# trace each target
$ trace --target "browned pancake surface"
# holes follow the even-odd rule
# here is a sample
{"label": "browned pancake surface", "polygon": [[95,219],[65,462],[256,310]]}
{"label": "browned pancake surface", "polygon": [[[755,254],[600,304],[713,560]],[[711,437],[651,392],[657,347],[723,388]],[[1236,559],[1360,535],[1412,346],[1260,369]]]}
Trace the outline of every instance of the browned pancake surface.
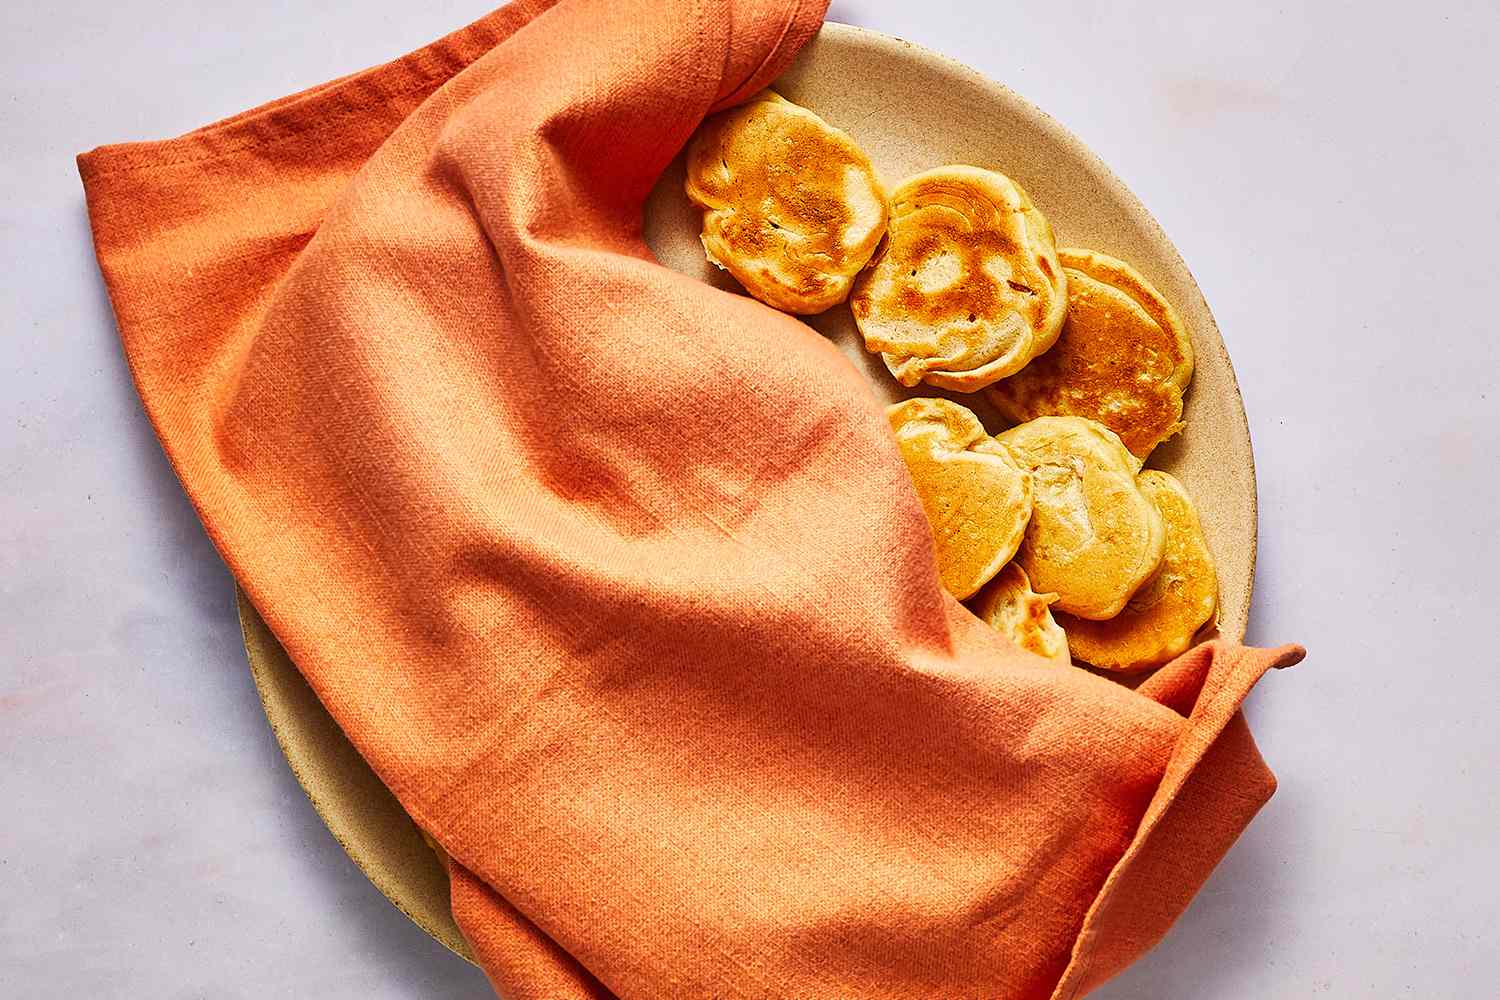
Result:
{"label": "browned pancake surface", "polygon": [[1136,483],[1140,464],[1112,431],[1086,418],[1048,416],[1017,425],[996,437],[1032,475],[1034,497],[1032,517],[1016,559],[1037,589],[1058,594],[1057,607],[1085,619],[1113,618],[1159,567],[1164,553],[1165,529],[1160,514]]}
{"label": "browned pancake surface", "polygon": [[874,253],[885,230],[889,207],[869,159],[850,137],[811,112],[767,90],[746,104],[709,118],[694,137],[688,153],[686,190],[690,199],[705,210],[702,239],[708,258],[734,275],[753,296],[777,308],[800,314],[820,312],[847,297],[855,276]]}
{"label": "browned pancake surface", "polygon": [[1166,527],[1166,548],[1161,567],[1112,620],[1094,622],[1061,615],[1075,657],[1098,668],[1125,672],[1140,671],[1164,664],[1189,648],[1196,633],[1212,619],[1217,606],[1218,585],[1214,563],[1203,535],[1196,511],[1182,484],[1167,473],[1152,470],[1141,473],[1137,483],[1160,513]]}
{"label": "browned pancake surface", "polygon": [[1065,276],[1056,255],[1051,227],[1021,187],[1001,173],[960,165],[937,168],[908,178],[891,193],[891,217],[886,240],[869,267],[858,277],[849,303],[868,350],[881,353],[889,370],[903,385],[929,384],[961,391],[975,391],[1014,372],[1053,344],[1061,327],[1066,307]]}
{"label": "browned pancake surface", "polygon": [[1050,607],[1057,599],[1057,594],[1039,594],[1034,591],[1024,570],[1017,563],[1011,563],[992,579],[977,596],[974,608],[979,617],[1006,636],[1019,647],[1059,663],[1070,664],[1071,660],[1066,635],[1050,612]]}
{"label": "browned pancake surface", "polygon": [[1011,559],[1020,544],[1032,511],[1031,479],[1009,452],[988,435],[977,417],[965,407],[944,399],[919,398],[888,406],[887,415],[933,533],[937,566],[945,588],[960,600],[971,596]]}
{"label": "browned pancake surface", "polygon": [[1193,354],[1188,334],[1175,309],[1146,279],[1124,262],[1092,251],[1064,248],[1057,252],[1068,278],[1068,314],[1056,344],[1017,373],[989,387],[988,395],[998,410],[1012,420],[1023,421],[1044,415],[1072,415],[1094,419],[1117,433],[1132,452],[1144,459],[1156,445],[1182,429],[1183,396],[1193,372]]}

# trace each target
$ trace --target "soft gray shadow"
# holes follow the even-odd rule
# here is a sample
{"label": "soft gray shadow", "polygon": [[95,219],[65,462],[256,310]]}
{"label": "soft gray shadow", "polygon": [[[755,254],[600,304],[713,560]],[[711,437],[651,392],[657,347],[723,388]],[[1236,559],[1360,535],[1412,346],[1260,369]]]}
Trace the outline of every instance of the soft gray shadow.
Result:
{"label": "soft gray shadow", "polygon": [[[1275,961],[1269,942],[1275,937],[1276,916],[1268,902],[1289,893],[1285,851],[1279,837],[1246,835],[1231,850],[1175,926],[1155,949],[1090,995],[1090,1000],[1159,1000],[1163,998],[1192,997],[1196,1000],[1241,1000],[1243,993],[1234,993],[1247,978],[1246,972]],[[1287,815],[1294,810],[1285,800],[1278,803]],[[1285,831],[1284,814],[1276,828]],[[1266,809],[1278,808],[1277,798]]]}
{"label": "soft gray shadow", "polygon": [[[118,439],[134,458],[135,476],[131,483],[139,489],[141,500],[152,509],[152,516],[140,519],[139,528],[161,532],[151,545],[174,554],[175,568],[187,575],[183,591],[189,594],[196,611],[226,628],[232,627],[233,607],[223,600],[232,578],[204,529],[164,453],[134,388],[103,278],[95,264],[88,267],[93,276],[95,322],[92,327],[98,342],[100,395],[111,403],[109,411],[120,422]],[[81,206],[75,218],[80,230],[76,242],[81,247],[93,247],[86,210]]]}
{"label": "soft gray shadow", "polygon": [[[296,825],[286,839],[296,845],[297,877],[316,887],[318,898],[329,900],[336,911],[327,914],[345,926],[353,926],[366,944],[359,956],[378,968],[381,980],[390,984],[398,995],[474,1000],[495,996],[482,971],[450,952],[397,909],[361,872],[331,835],[297,783],[263,718],[264,738],[256,742],[257,756],[278,773],[279,802],[290,803],[285,820]],[[258,706],[247,668],[248,701]]]}
{"label": "soft gray shadow", "polygon": [[[1273,535],[1257,530],[1256,561],[1251,591],[1252,597],[1247,619],[1245,644],[1255,646],[1280,643],[1278,639],[1267,631],[1275,625],[1266,619],[1265,610],[1270,604],[1270,596],[1266,589],[1269,581],[1275,574],[1266,571],[1266,567],[1275,565],[1279,555],[1279,540]],[[1259,505],[1265,508],[1265,496],[1261,494]]]}
{"label": "soft gray shadow", "polygon": [[868,27],[868,18],[865,11],[861,9],[864,5],[858,3],[853,0],[835,0],[829,6],[825,20],[835,22],[857,26]]}

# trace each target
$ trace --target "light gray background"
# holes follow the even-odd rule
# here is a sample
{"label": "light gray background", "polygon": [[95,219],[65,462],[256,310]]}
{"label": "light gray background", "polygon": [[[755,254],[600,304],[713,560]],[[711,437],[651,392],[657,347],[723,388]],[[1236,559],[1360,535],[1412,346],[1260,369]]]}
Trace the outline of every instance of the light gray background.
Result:
{"label": "light gray background", "polygon": [[[1102,998],[1481,997],[1500,979],[1497,765],[1500,689],[1493,639],[1499,606],[1500,352],[1492,246],[1500,229],[1497,13],[1488,3],[1217,5],[1171,0],[1124,11],[1100,2],[845,2],[832,16],[928,44],[1012,86],[1083,137],[1145,201],[1188,259],[1219,319],[1243,387],[1259,462],[1261,554],[1251,641],[1304,641],[1308,662],[1264,681],[1247,710],[1282,787],[1162,947],[1096,995]],[[485,997],[484,978],[425,937],[368,885],[320,824],[279,755],[249,679],[232,608],[230,579],[184,501],[132,393],[92,255],[73,153],[109,141],[165,137],[283,94],[398,55],[484,12],[484,0],[225,3],[179,0],[43,3],[0,4],[0,997]]]}

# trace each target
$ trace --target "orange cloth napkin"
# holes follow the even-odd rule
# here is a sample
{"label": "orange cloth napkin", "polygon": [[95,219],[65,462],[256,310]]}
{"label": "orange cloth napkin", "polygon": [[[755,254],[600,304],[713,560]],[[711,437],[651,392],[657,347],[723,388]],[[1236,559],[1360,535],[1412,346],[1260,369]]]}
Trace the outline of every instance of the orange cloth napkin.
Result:
{"label": "orange cloth napkin", "polygon": [[104,147],[79,157],[97,249],[133,375],[163,444],[219,551],[331,713],[416,820],[452,855],[453,910],[497,990],[506,997],[1078,997],[1156,942],[1274,787],[1237,707],[1258,676],[1301,655],[1214,644],[1189,653],[1135,690],[1019,652],[940,590],[928,530],[881,411],[861,375],[809,327],[749,299],[708,287],[658,266],[640,238],[643,198],[704,115],[765,87],[818,27],[825,0],[522,0],[414,54],[166,142]]}

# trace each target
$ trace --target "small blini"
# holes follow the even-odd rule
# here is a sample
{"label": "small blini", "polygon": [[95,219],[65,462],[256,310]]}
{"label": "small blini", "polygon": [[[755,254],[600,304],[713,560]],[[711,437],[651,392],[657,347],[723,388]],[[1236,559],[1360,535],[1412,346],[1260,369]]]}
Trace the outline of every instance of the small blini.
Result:
{"label": "small blini", "polygon": [[892,192],[889,231],[880,251],[856,281],[849,305],[868,351],[881,353],[888,369],[903,386],[926,384],[964,392],[976,391],[1016,372],[1051,347],[1059,335],[1067,308],[1066,277],[1057,257],[1052,227],[1019,184],[1002,174],[974,166],[958,165],[935,168],[906,179]]}
{"label": "small blini", "polygon": [[1067,276],[1069,310],[1057,343],[1018,372],[988,388],[988,398],[1003,415],[1016,422],[1047,415],[1075,415],[1096,420],[1115,432],[1134,455],[1144,460],[1158,444],[1181,431],[1184,395],[1193,374],[1194,355],[1188,331],[1176,310],[1159,291],[1128,263],[1095,251],[1063,248],[1057,254]]}
{"label": "small blini", "polygon": [[919,398],[888,406],[886,413],[932,531],[938,571],[944,587],[959,600],[970,597],[1012,559],[1022,541],[1032,512],[1032,480],[1007,449],[996,442],[970,410],[946,399]]}
{"label": "small blini", "polygon": [[854,279],[876,250],[886,230],[889,210],[886,196],[868,156],[847,135],[812,112],[768,90],[740,106],[707,118],[692,140],[687,157],[686,195],[704,210],[701,239],[708,259],[734,276],[754,298],[791,314],[819,313],[848,297]]}
{"label": "small blini", "polygon": [[1034,591],[1024,570],[1015,563],[1010,563],[979,592],[973,605],[976,615],[1012,641],[1017,646],[1061,665],[1072,665],[1068,641],[1064,630],[1053,617],[1049,607],[1058,599],[1056,594],[1039,594]]}
{"label": "small blini", "polygon": [[1197,633],[1213,619],[1218,605],[1217,572],[1194,506],[1182,484],[1168,473],[1152,470],[1141,473],[1138,483],[1161,515],[1166,527],[1166,547],[1163,562],[1156,574],[1135,594],[1119,614],[1107,621],[1088,621],[1063,618],[1075,656],[1098,669],[1122,672],[1138,672],[1158,667],[1189,649]]}
{"label": "small blini", "polygon": [[1108,427],[1080,417],[1043,417],[1016,426],[996,436],[1033,476],[1034,512],[1016,559],[1039,591],[1058,593],[1057,608],[1081,618],[1100,620],[1114,617],[1161,565],[1165,549],[1165,526],[1158,510],[1136,484],[1140,463]]}

